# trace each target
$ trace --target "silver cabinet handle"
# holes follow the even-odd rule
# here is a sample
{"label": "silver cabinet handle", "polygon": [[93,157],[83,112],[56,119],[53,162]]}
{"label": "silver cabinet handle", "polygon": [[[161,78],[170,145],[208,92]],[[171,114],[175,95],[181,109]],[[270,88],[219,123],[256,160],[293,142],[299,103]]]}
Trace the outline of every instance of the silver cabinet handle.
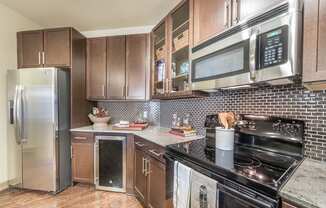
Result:
{"label": "silver cabinet handle", "polygon": [[45,63],[45,52],[43,50],[42,55],[42,62],[44,66]]}
{"label": "silver cabinet handle", "polygon": [[87,140],[87,137],[74,137],[75,140]]}
{"label": "silver cabinet handle", "polygon": [[135,144],[140,147],[142,147],[146,145],[140,142],[135,142]]}
{"label": "silver cabinet handle", "polygon": [[38,52],[38,64],[41,65],[41,52]]}
{"label": "silver cabinet handle", "polygon": [[253,29],[251,32],[250,41],[249,58],[249,63],[250,77],[251,81],[254,81],[256,78],[256,44],[257,36],[259,32],[257,29]]}
{"label": "silver cabinet handle", "polygon": [[229,14],[229,0],[225,0],[224,5],[224,26],[227,27],[228,27],[229,23],[228,24]]}
{"label": "silver cabinet handle", "polygon": [[145,159],[145,167],[146,165],[145,172],[145,176],[148,176],[150,173],[150,160],[149,159]]}
{"label": "silver cabinet handle", "polygon": [[102,95],[105,99],[105,85],[102,85]]}
{"label": "silver cabinet handle", "polygon": [[239,12],[238,12],[239,10],[238,5],[239,7],[238,2],[240,0],[233,0],[233,4],[232,6],[233,10],[232,14],[233,12],[233,23],[234,25],[238,23],[239,21]]}
{"label": "silver cabinet handle", "polygon": [[149,152],[158,157],[159,157],[163,154],[162,153],[155,151],[157,150],[151,149],[153,150],[149,150]]}
{"label": "silver cabinet handle", "polygon": [[146,166],[145,162],[146,164],[146,160],[143,156],[142,161],[142,172],[145,176],[146,174]]}

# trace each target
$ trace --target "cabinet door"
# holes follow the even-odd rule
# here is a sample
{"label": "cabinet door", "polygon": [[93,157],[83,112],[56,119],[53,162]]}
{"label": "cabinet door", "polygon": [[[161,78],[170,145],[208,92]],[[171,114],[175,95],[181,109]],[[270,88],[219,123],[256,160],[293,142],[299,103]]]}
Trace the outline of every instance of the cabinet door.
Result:
{"label": "cabinet door", "polygon": [[[233,0],[233,3],[235,7],[238,7],[239,14],[238,16],[239,20],[242,20],[248,17],[256,15],[259,13],[264,11],[264,10],[272,8],[274,6],[275,6],[283,1],[284,0]],[[232,10],[235,11],[237,10]]]}
{"label": "cabinet door", "polygon": [[60,28],[56,29],[52,29],[46,30],[44,32],[44,53],[42,58],[44,59],[44,65],[47,67],[70,67],[71,65],[71,36],[70,29],[68,28]]}
{"label": "cabinet door", "polygon": [[227,21],[229,21],[227,17],[225,16],[227,11],[226,6],[225,0],[194,0],[193,5],[193,23],[194,27],[193,36],[194,45],[198,45],[208,39],[221,32],[227,27]]}
{"label": "cabinet door", "polygon": [[111,100],[121,100],[125,99],[125,87],[126,65],[126,40],[125,36],[118,36],[116,37],[109,37],[107,40],[107,98]]}
{"label": "cabinet door", "polygon": [[311,82],[326,81],[326,59],[325,61],[326,50],[326,0],[305,0],[304,24],[303,47],[303,82]]}
{"label": "cabinet door", "polygon": [[145,154],[140,150],[136,148],[135,151],[135,161],[134,172],[135,170],[134,184],[135,192],[138,197],[142,202],[144,204],[146,203],[146,199],[147,187],[146,189],[147,181],[146,183],[147,178],[145,174]]}
{"label": "cabinet door", "polygon": [[94,160],[93,147],[94,149],[93,143],[72,143],[72,173],[73,181],[76,182],[89,183],[93,184],[94,182]]}
{"label": "cabinet door", "polygon": [[44,66],[42,64],[41,56],[43,49],[43,31],[37,30],[39,31],[31,31],[21,32],[17,33],[17,42],[18,64],[18,68],[25,68],[40,67]]}
{"label": "cabinet door", "polygon": [[87,40],[87,95],[88,99],[95,99],[93,100],[101,99],[105,99],[106,97],[106,42],[106,38],[93,38]]}
{"label": "cabinet door", "polygon": [[126,37],[126,100],[146,100],[146,91],[147,81],[149,81],[146,76],[149,67],[148,48],[148,37],[145,33],[140,35],[130,35]]}
{"label": "cabinet door", "polygon": [[149,167],[150,172],[148,176],[148,206],[151,208],[165,208],[165,179],[165,165],[157,160],[153,158],[151,158],[149,163]]}

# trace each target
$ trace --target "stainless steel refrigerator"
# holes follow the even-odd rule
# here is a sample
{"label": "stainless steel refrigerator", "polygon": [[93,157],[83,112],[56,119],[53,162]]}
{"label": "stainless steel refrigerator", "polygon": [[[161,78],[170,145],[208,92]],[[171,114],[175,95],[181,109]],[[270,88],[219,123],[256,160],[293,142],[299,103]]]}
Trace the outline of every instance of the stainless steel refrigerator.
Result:
{"label": "stainless steel refrigerator", "polygon": [[46,191],[56,193],[61,191],[71,185],[71,149],[69,129],[70,127],[70,80],[68,71],[56,68],[26,68],[28,69],[8,70],[7,76],[8,98],[8,128],[7,132],[8,138],[8,169],[9,185],[14,187],[26,189]]}

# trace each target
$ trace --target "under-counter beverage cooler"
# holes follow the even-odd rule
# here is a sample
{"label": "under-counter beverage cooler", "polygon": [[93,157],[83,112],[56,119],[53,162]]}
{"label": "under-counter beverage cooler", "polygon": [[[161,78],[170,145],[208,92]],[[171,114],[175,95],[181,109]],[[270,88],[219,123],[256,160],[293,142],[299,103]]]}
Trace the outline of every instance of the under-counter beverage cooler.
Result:
{"label": "under-counter beverage cooler", "polygon": [[126,191],[126,136],[117,136],[96,136],[94,156],[95,160],[95,181],[96,189],[109,191],[122,192]]}

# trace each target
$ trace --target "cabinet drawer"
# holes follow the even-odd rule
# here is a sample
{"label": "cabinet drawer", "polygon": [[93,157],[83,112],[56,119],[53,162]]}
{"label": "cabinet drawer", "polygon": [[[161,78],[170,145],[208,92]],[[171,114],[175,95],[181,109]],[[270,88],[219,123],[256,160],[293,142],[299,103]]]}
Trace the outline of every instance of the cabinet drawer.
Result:
{"label": "cabinet drawer", "polygon": [[135,144],[136,148],[141,150],[145,152],[148,155],[154,158],[155,158],[161,162],[165,163],[165,160],[163,156],[165,152],[165,148],[161,146],[149,141],[139,137],[135,137]]}
{"label": "cabinet drawer", "polygon": [[72,142],[75,143],[94,143],[94,137],[93,133],[79,132],[73,132],[72,135]]}

